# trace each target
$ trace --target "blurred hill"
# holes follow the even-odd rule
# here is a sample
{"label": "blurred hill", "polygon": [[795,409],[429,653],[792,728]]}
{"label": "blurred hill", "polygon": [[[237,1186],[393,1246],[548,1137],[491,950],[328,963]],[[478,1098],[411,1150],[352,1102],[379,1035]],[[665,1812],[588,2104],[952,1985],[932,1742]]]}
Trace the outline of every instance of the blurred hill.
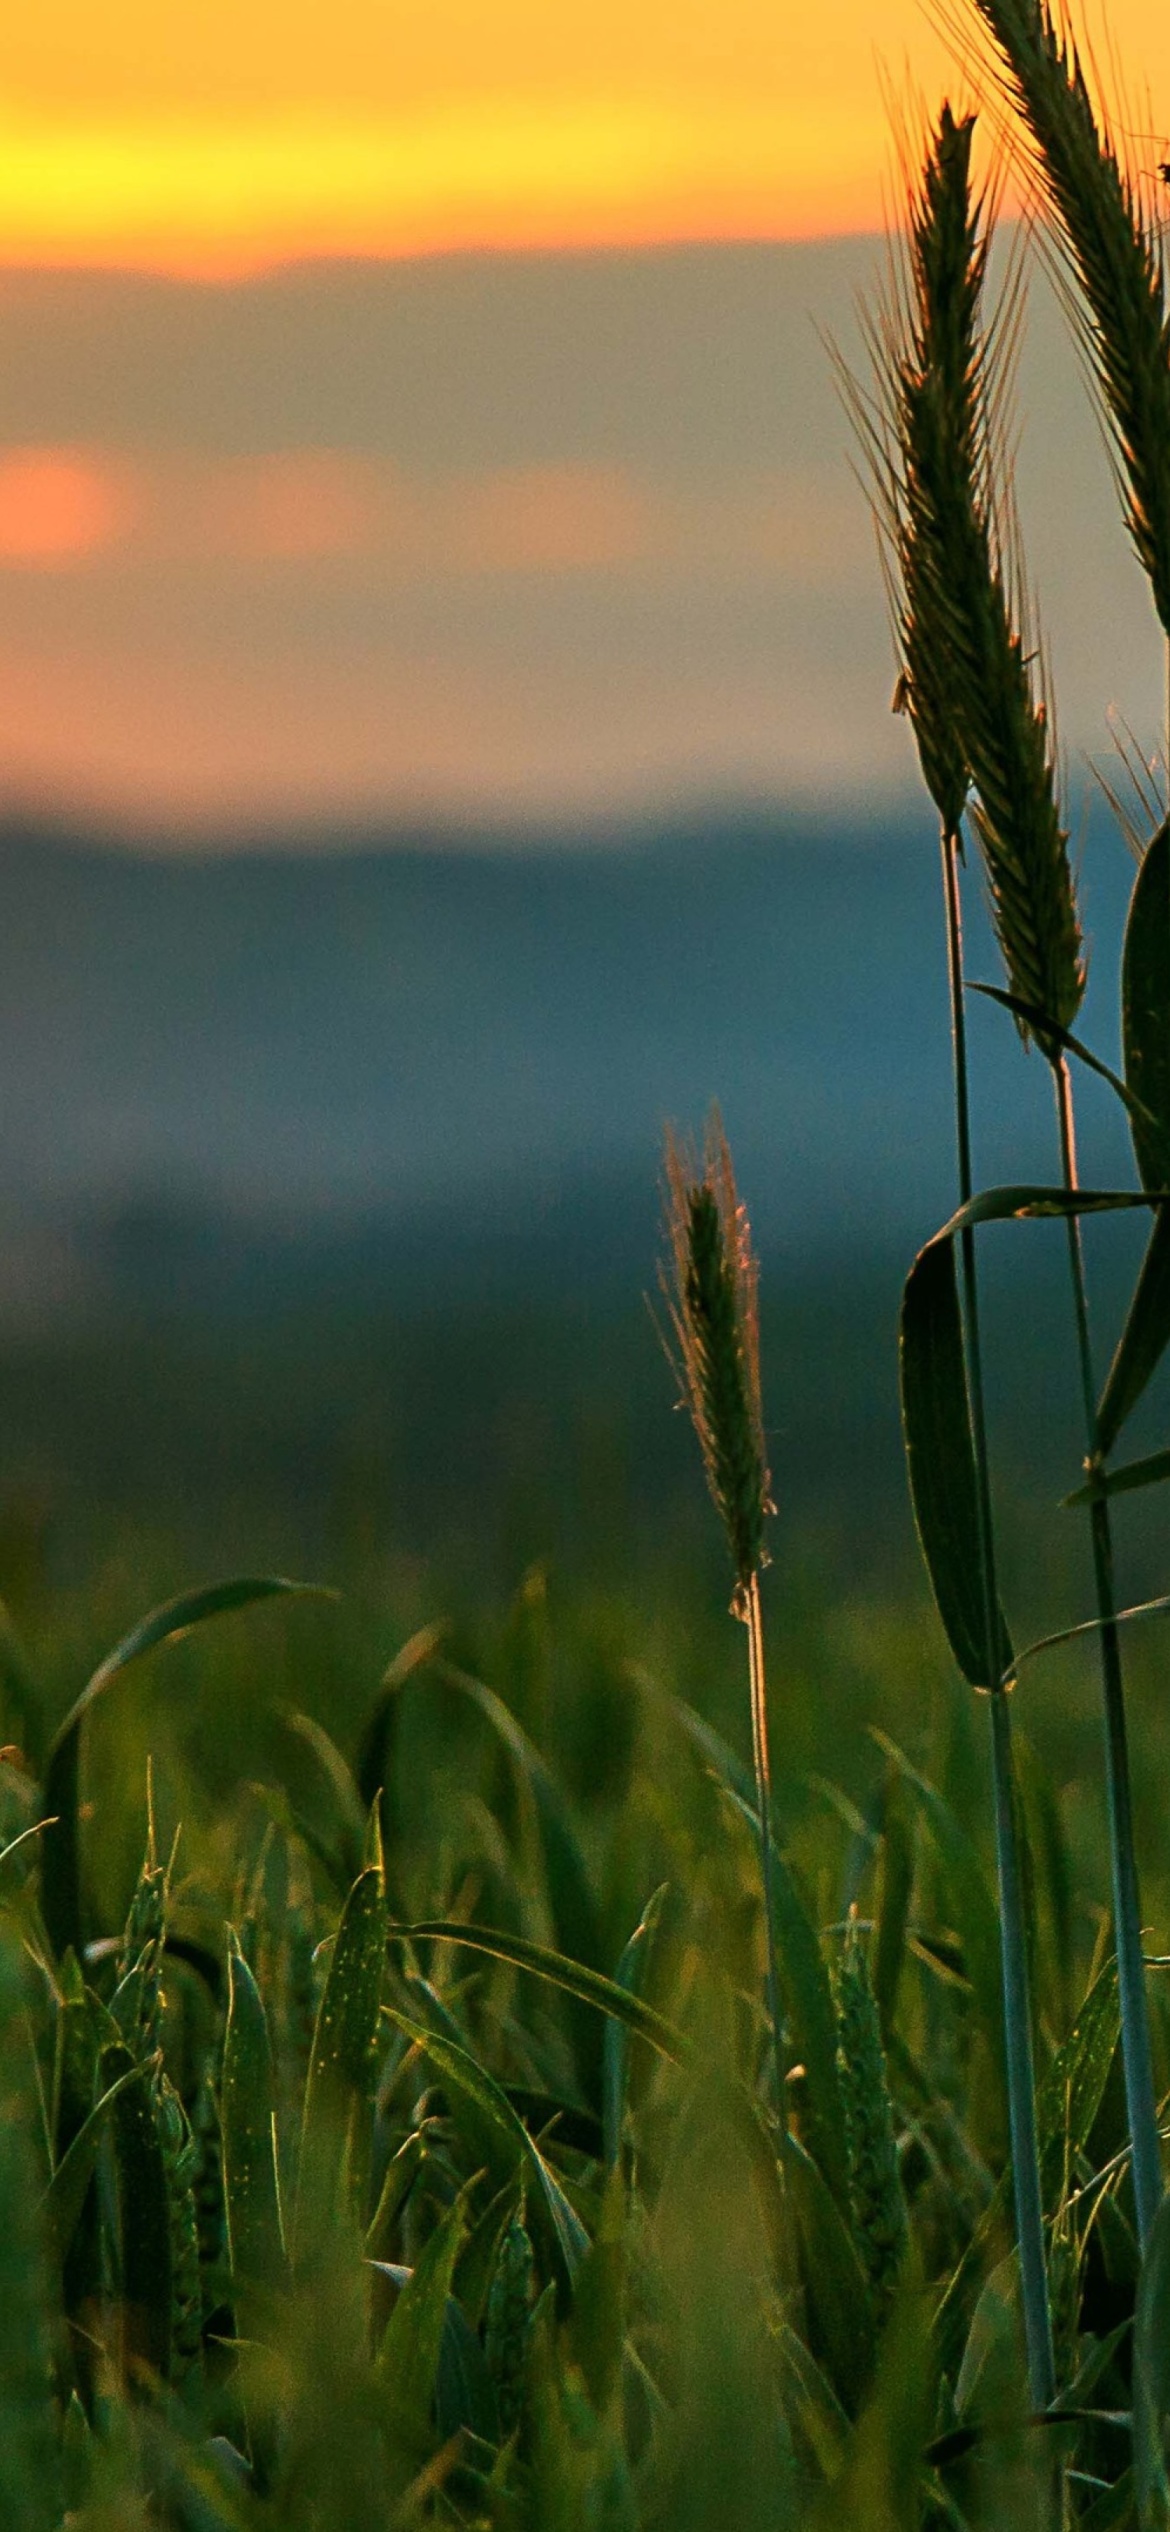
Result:
{"label": "blurred hill", "polygon": [[[337,838],[332,850],[156,857],[12,827],[0,847],[0,1184],[0,1589],[5,1519],[60,1522],[74,1541],[145,1518],[213,1560],[334,1553],[351,1520],[413,1554],[597,1557],[655,1534],[709,1539],[686,1433],[669,1412],[670,1381],[643,1303],[656,1275],[659,1154],[664,1119],[699,1127],[711,1097],[721,1100],[765,1262],[770,1420],[789,1529],[839,1538],[862,1503],[868,1556],[912,1556],[897,1441],[895,1326],[900,1282],[913,1249],[952,1205],[950,1090],[935,851],[928,828],[817,829],[759,809],[621,836]],[[1024,1450],[1042,1391],[1062,1388],[1044,1292],[1059,1282],[1058,1235],[1041,1226],[992,1236],[989,1265],[1006,1256],[997,1354],[1004,1417]],[[983,1178],[1054,1173],[1047,1079],[1001,1012],[974,1006]],[[1114,834],[1092,828],[1082,858],[1094,967],[1085,1031],[1112,1052],[1117,944],[1131,867]],[[1084,1162],[1094,1177],[1127,1165],[1108,1092],[1088,1085]],[[997,973],[973,885],[972,972]]]}
{"label": "blurred hill", "polygon": [[[762,1239],[804,1260],[827,1243],[884,1244],[928,1227],[950,1185],[946,1010],[934,848],[928,827],[818,828],[762,811],[714,814],[668,830],[485,843],[403,836],[321,851],[154,858],[12,828],[0,840],[0,1173],[11,1236],[6,1282],[12,1306],[35,1233],[77,1226],[71,1285],[79,1298],[103,1272],[165,1289],[189,1252],[188,1301],[284,1250],[289,1273],[338,1243],[358,1268],[387,1232],[393,1277],[440,1274],[486,1243],[531,1272],[577,1254],[625,1274],[647,1238],[663,1123],[699,1124],[712,1098],[721,1100]],[[986,1173],[1019,1173],[1022,1135],[1005,1102],[1035,1108],[1035,1166],[1047,1167],[1047,1097],[1039,1065],[1022,1063],[1009,1020],[976,1009]],[[1131,865],[1108,831],[1091,835],[1083,879],[1093,940],[1097,1025],[1110,1035],[1117,937]],[[973,972],[997,973],[979,922],[977,887]],[[624,1184],[628,1201],[611,1209],[599,1191]],[[48,1299],[34,1275],[25,1298]]]}

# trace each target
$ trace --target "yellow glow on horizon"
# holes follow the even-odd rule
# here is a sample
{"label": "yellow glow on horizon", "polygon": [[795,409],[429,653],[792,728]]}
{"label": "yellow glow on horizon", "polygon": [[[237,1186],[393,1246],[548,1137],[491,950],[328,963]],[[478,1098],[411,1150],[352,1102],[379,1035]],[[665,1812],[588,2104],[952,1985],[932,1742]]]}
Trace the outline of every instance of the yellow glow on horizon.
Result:
{"label": "yellow glow on horizon", "polygon": [[175,268],[212,276],[301,255],[422,254],[469,248],[565,248],[702,237],[801,236],[859,229],[881,217],[874,181],[888,152],[882,112],[847,103],[825,124],[790,106],[687,107],[600,101],[535,112],[446,111],[412,122],[266,117],[244,122],[37,127],[0,120],[0,263],[73,262]]}
{"label": "yellow glow on horizon", "polygon": [[[830,0],[818,13],[776,0],[576,0],[409,0],[338,0],[330,14],[315,0],[180,0],[160,12],[154,0],[110,0],[99,16],[78,0],[43,0],[6,29],[0,129],[0,264],[125,264],[223,275],[295,256],[432,253],[464,248],[585,247],[700,238],[797,237],[880,226],[890,151],[881,64],[898,90],[910,76],[930,95],[965,85],[915,0]],[[1155,100],[1132,121],[1141,158],[1157,157],[1157,110],[1170,111],[1170,14],[1159,0],[1115,0],[1108,29],[1133,94]],[[1102,40],[1095,0],[1088,0],[1088,36]]]}

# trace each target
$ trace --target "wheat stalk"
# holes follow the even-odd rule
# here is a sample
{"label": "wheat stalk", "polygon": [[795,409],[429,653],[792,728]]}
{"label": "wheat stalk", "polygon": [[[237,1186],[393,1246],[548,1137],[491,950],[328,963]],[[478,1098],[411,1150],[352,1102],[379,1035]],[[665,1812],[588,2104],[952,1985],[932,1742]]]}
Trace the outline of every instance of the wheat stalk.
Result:
{"label": "wheat stalk", "polygon": [[[959,1195],[966,1204],[973,1188],[961,914],[962,815],[973,774],[1001,790],[1008,754],[964,687],[990,663],[1015,669],[1017,656],[993,554],[987,335],[982,315],[989,246],[989,205],[970,180],[974,118],[957,119],[945,103],[925,149],[921,180],[909,190],[909,276],[871,335],[878,358],[878,411],[885,425],[869,445],[882,451],[878,513],[885,527],[902,664],[901,690],[914,730],[923,776],[939,813],[950,1000]],[[1031,2393],[1037,2409],[1051,2401],[1055,2385],[1039,2169],[1030,1988],[1013,1781],[1011,1713],[1005,1694],[990,1699],[1006,2070],[1016,2213]],[[1043,927],[1041,873],[1063,886],[1068,868],[1041,795],[1038,816],[1011,828],[976,814],[1000,846],[991,868],[1000,935],[1014,976],[1052,977],[1033,946]],[[975,1241],[969,1228],[961,1237],[966,1358],[988,1646],[1000,1640]],[[1066,1001],[1079,982],[1079,943],[1062,963]],[[955,605],[955,552],[963,564]]]}
{"label": "wheat stalk", "polygon": [[[897,368],[896,400],[907,481],[906,504],[921,527],[926,560],[921,577],[930,611],[930,635],[948,652],[947,678],[974,787],[972,818],[983,851],[1000,943],[1012,993],[1067,1031],[1079,1007],[1085,981],[1080,934],[1045,698],[1036,690],[1025,634],[1014,618],[994,486],[979,460],[993,436],[986,421],[972,438],[964,416],[956,416],[949,375],[923,368],[912,342]],[[1162,2191],[1132,1827],[1122,1662],[1116,1625],[1109,1510],[1103,1498],[1090,1506],[1101,1651],[1111,1855],[1125,2062],[1139,2232],[1147,2241]],[[1095,1444],[1094,1389],[1082,1244],[1076,1216],[1069,1213],[1066,1231],[1089,1452]],[[1071,1081],[1060,1040],[1035,1019],[1020,1025],[1034,1036],[1054,1071],[1065,1187],[1077,1186]],[[1002,0],[1002,14],[1026,25],[1036,14],[1037,0]],[[997,1785],[997,1812],[1008,1810]]]}
{"label": "wheat stalk", "polygon": [[763,1424],[759,1350],[758,1273],[746,1211],[738,1197],[730,1153],[718,1111],[711,1111],[702,1157],[668,1131],[665,1158],[667,1260],[661,1278],[675,1342],[674,1359],[681,1393],[698,1437],[710,1492],[723,1525],[735,1577],[732,1609],[748,1630],[750,1700],[764,1908],[768,1992],[778,2105],[782,2103],[781,2023],[777,1980],[766,1674],[759,1576],[765,1562],[764,1524],[772,1508]]}

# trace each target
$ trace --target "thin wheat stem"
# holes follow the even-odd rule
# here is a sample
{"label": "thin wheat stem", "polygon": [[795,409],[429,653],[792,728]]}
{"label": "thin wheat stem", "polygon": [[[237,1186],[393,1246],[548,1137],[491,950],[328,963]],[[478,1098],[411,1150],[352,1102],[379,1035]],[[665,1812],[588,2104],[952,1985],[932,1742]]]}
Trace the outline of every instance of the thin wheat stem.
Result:
{"label": "thin wheat stem", "polygon": [[777,1951],[772,1844],[772,1818],[765,1659],[759,1574],[753,1573],[745,1595],[745,1620],[748,1634],[752,1739],[761,1853],[761,1874],[766,1950],[766,1986],[775,2062],[776,2106],[782,2125],[785,2121],[784,2075],[777,1968]]}
{"label": "thin wheat stem", "polygon": [[[1140,1899],[1136,1863],[1122,1659],[1117,1625],[1111,1526],[1107,1498],[1097,1494],[1089,1506],[1100,1645],[1113,1908],[1126,2094],[1131,2137],[1133,2183],[1139,2240],[1145,2250],[1163,2196],[1149,2018],[1142,1947]],[[1067,1234],[1087,1449],[1091,1462],[1096,1457],[1096,1407],[1083,1246],[1078,1216],[1067,1216]],[[1078,1185],[1072,1086],[1066,1058],[1053,1064],[1065,1188],[1072,1192]]]}
{"label": "thin wheat stem", "polygon": [[[1007,1693],[996,1688],[989,1698],[1006,2068],[1013,2184],[1030,2393],[1033,2409],[1044,2410],[1055,2397],[1055,2365],[1048,2288],[1035,2104],[1035,2071],[1020,1858],[1015,1805],[1011,1707]],[[968,1227],[960,1238],[965,1330],[985,1596],[985,1636],[989,1647],[999,1640],[994,1538],[982,1369],[978,1282],[974,1235]],[[943,833],[942,856],[952,1028],[959,1200],[968,1203],[973,1187],[958,835]]]}

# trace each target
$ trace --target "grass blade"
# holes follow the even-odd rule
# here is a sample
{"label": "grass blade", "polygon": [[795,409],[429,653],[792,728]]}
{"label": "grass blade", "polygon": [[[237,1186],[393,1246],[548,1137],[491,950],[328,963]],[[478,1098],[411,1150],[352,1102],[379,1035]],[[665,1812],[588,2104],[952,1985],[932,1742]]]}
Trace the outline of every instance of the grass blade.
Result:
{"label": "grass blade", "polygon": [[996,1606],[982,1522],[953,1239],[944,1236],[921,1250],[904,1288],[900,1322],[901,1403],[908,1473],[917,1528],[938,1611],[957,1664],[971,1686],[995,1688],[1012,1660],[1010,1640],[1000,1610],[998,1644],[988,1644],[988,1610]]}
{"label": "grass blade", "polygon": [[793,2136],[787,2140],[784,2158],[785,2186],[796,2218],[805,2290],[814,2323],[814,2345],[836,2394],[847,2410],[854,2410],[867,2384],[874,2351],[869,2290],[847,2221],[821,2170]]}
{"label": "grass blade", "polygon": [[[776,1916],[777,1968],[796,2055],[804,2062],[812,2141],[816,2157],[835,2194],[845,2203],[848,2189],[848,2151],[837,2064],[837,2026],[830,1981],[815,1927],[809,1917],[788,1864],[772,1839],[773,1895]],[[712,1728],[680,1700],[675,1709],[684,1732],[753,1827],[758,1829],[754,1778]]]}
{"label": "grass blade", "polygon": [[1170,1338],[1170,1204],[1157,1207],[1151,1234],[1119,1343],[1096,1410],[1096,1447],[1103,1458],[1108,1455],[1157,1367]]}
{"label": "grass blade", "polygon": [[1043,1654],[1088,1637],[1099,1635],[1105,1627],[1113,1627],[1170,1613],[1170,1595],[1161,1595],[1146,1602],[1111,1612],[1107,1618],[1098,1617],[1080,1622],[1037,1639],[1015,1656],[1014,1667],[1017,1672],[1028,1662]]}
{"label": "grass blade", "polygon": [[228,2006],[221,2093],[223,2179],[229,2256],[238,2326],[246,2337],[257,2334],[288,2274],[280,2211],[272,2061],[266,2014],[259,1990],[232,1933],[228,1953]]}
{"label": "grass blade", "polygon": [[[1064,1052],[1070,1053],[1086,1068],[1108,1083],[1128,1112],[1136,1134],[1138,1127],[1152,1128],[1156,1122],[1155,1116],[1134,1087],[1123,1080],[1078,1037],[1052,1020],[1048,1014],[1005,989],[980,982],[968,981],[965,989],[999,1005],[1027,1024],[1037,1036],[1054,1041]],[[1153,1186],[1168,1182],[1154,1177],[1148,1183]],[[1170,1171],[1170,1145],[1168,1141],[1166,1167]]]}
{"label": "grass blade", "polygon": [[1061,1509],[1083,1507],[1091,1502],[1096,1494],[1103,1493],[1110,1496],[1139,1490],[1163,1482],[1170,1477],[1170,1449],[1162,1449],[1137,1461],[1128,1463],[1114,1470],[1098,1470],[1090,1481],[1063,1499]]}
{"label": "grass blade", "polygon": [[75,2234],[95,2166],[97,2152],[115,2106],[130,2087],[155,2072],[152,2060],[124,2067],[98,2099],[62,2155],[41,2204],[47,2232],[59,2260],[64,2261]]}
{"label": "grass blade", "polygon": [[1037,2108],[1046,2211],[1053,2213],[1067,2174],[1086,2146],[1099,2110],[1120,2039],[1120,2015],[1116,1961],[1108,1959],[1085,1999],[1071,2033],[1053,2058],[1040,2087]]}
{"label": "grass blade", "polygon": [[498,2084],[469,2052],[393,2010],[392,2019],[462,2099],[472,2152],[485,2164],[498,2188],[510,2186],[519,2170],[524,2170],[530,2187],[530,2212],[541,2229],[562,2302],[570,2300],[574,2279],[589,2245],[586,2233],[549,2166]]}
{"label": "grass blade", "polygon": [[387,2395],[391,2430],[409,2465],[417,2469],[435,2442],[432,2414],[447,2311],[457,2261],[467,2233],[467,2191],[463,2191],[431,2234],[396,2301],[384,2335],[378,2359],[378,2372]]}
{"label": "grass blade", "polygon": [[317,2018],[306,2085],[294,2227],[294,2258],[297,2268],[344,2211],[351,2218],[360,2217],[367,2170],[387,1929],[385,1897],[381,1874],[371,1866],[356,1879],[341,1918]]}
{"label": "grass blade", "polygon": [[997,2065],[1002,2053],[1002,2012],[1000,1982],[1000,1937],[996,1906],[977,1851],[949,1804],[884,1732],[874,1729],[872,1736],[897,1769],[918,1806],[947,1876],[967,1973],[984,2028],[993,2045]]}
{"label": "grass blade", "polygon": [[[630,2057],[628,2020],[614,2016],[607,2022],[603,2047],[603,2123],[606,2165],[614,2167],[621,2157]],[[617,1967],[615,1983],[630,2000],[642,2006],[641,1986],[652,1963],[658,1930],[670,1887],[664,1882],[653,1892],[633,1933],[624,1947]]]}
{"label": "grass blade", "polygon": [[[429,1920],[390,1928],[391,1941],[431,1939],[476,1950],[534,1975],[606,2015],[630,2033],[645,2040],[663,2056],[677,2064],[685,2056],[687,2044],[683,2034],[618,1977],[616,1981],[565,1958],[562,1954],[521,1937],[457,1920]],[[643,1933],[651,1915],[649,1910],[638,1933]]]}
{"label": "grass blade", "polygon": [[121,2356],[123,2373],[131,2383],[144,2375],[165,2378],[170,2362],[172,2311],[172,2255],[170,2214],[165,2165],[153,2102],[148,2087],[119,2079],[142,2071],[124,2046],[117,2043],[103,2051],[101,2068],[118,2094],[112,2106],[121,2256]]}

